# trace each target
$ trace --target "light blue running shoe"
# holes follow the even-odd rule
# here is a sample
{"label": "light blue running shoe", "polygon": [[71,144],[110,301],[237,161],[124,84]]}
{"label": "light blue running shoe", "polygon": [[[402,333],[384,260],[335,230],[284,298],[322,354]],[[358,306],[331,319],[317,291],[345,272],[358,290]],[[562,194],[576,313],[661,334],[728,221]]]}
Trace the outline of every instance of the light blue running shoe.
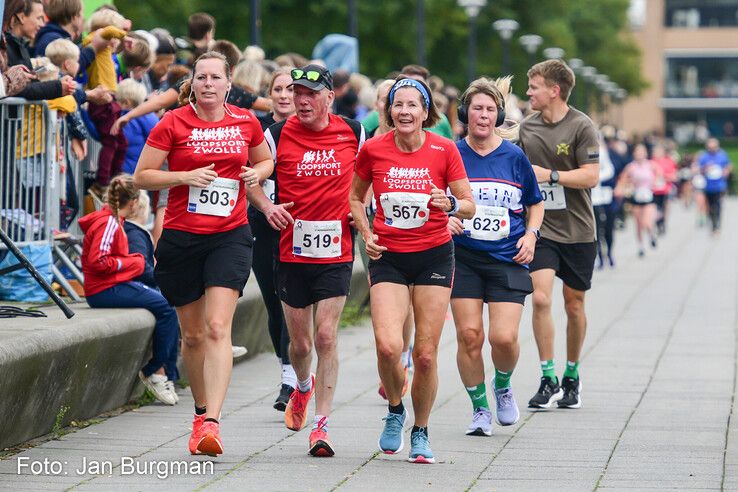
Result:
{"label": "light blue running shoe", "polygon": [[400,452],[404,446],[404,440],[403,427],[408,414],[405,409],[402,414],[389,413],[382,419],[385,423],[384,428],[380,436],[378,444],[381,451],[386,454],[394,454]]}
{"label": "light blue running shoe", "polygon": [[512,425],[518,422],[520,416],[519,409],[513,394],[512,390],[509,386],[508,388],[495,389],[496,409],[496,420],[499,425],[504,426]]}
{"label": "light blue running shoe", "polygon": [[434,455],[430,447],[429,439],[424,432],[418,431],[411,433],[411,448],[408,461],[412,463],[429,464],[435,463]]}

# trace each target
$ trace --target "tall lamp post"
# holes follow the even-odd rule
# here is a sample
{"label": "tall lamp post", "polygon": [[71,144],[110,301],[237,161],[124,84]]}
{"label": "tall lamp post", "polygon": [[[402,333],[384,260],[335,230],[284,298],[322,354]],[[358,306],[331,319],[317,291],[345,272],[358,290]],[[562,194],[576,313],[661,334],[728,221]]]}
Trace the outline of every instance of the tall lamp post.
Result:
{"label": "tall lamp post", "polygon": [[534,34],[526,34],[519,37],[519,42],[524,49],[528,55],[528,62],[529,68],[535,64],[536,54],[537,50],[543,42],[543,38],[541,36]]}
{"label": "tall lamp post", "polygon": [[590,104],[589,90],[589,86],[593,83],[593,78],[597,75],[597,71],[595,67],[589,66],[583,66],[580,70],[582,76],[584,80],[583,91],[583,104],[582,111],[589,114]]}
{"label": "tall lamp post", "polygon": [[417,63],[424,66],[426,65],[425,54],[425,23],[424,0],[416,0],[416,20],[417,24],[416,35],[416,51]]}
{"label": "tall lamp post", "polygon": [[250,44],[258,47],[261,43],[261,35],[260,28],[261,30],[260,7],[260,0],[250,0],[250,22],[251,26],[250,39]]}
{"label": "tall lamp post", "polygon": [[348,32],[351,37],[358,39],[358,25],[357,6],[358,0],[348,0]]}
{"label": "tall lamp post", "polygon": [[458,0],[459,5],[464,8],[469,20],[468,59],[468,78],[469,82],[473,81],[476,77],[476,64],[477,24],[477,20],[480,10],[487,4],[486,0]]}
{"label": "tall lamp post", "polygon": [[561,48],[557,47],[550,47],[543,50],[544,57],[548,60],[563,59],[565,55],[565,51]]}
{"label": "tall lamp post", "polygon": [[[580,71],[584,64],[583,60],[576,58],[571,58],[568,62],[569,66],[577,76],[580,74]],[[582,91],[577,89],[575,84],[573,96],[574,102],[576,107],[580,107],[579,95]]]}
{"label": "tall lamp post", "polygon": [[500,19],[492,23],[492,28],[497,31],[502,41],[503,49],[503,55],[501,75],[507,75],[510,71],[510,41],[515,31],[519,28],[519,24],[517,21],[510,19]]}

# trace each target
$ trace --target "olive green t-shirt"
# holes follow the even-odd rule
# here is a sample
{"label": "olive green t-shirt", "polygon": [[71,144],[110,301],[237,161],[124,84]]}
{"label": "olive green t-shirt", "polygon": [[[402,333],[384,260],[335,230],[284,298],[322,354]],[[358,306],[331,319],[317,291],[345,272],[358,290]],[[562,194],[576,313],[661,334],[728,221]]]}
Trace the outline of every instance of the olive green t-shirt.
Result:
{"label": "olive green t-shirt", "polygon": [[[525,118],[520,125],[520,145],[532,164],[545,168],[560,171],[574,170],[585,164],[599,163],[599,145],[596,129],[589,117],[571,106],[564,118],[555,124],[545,123],[540,111]],[[564,188],[565,207],[557,210],[546,208],[540,236],[554,241],[569,244],[591,242],[595,241],[596,235],[595,221],[589,189]]]}

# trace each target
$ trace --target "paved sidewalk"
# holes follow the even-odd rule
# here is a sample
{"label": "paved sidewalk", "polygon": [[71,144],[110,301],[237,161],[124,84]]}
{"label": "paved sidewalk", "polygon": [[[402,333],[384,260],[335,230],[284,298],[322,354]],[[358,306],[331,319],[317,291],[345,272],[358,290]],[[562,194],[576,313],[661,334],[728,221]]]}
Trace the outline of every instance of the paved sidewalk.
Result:
{"label": "paved sidewalk", "polygon": [[[201,474],[172,473],[165,479],[157,478],[156,462],[163,468],[170,462],[204,463],[209,459],[186,454],[193,400],[182,390],[179,405],[173,408],[155,405],[129,412],[0,461],[0,489],[19,490],[272,490],[466,490],[721,489],[738,489],[738,426],[733,414],[736,374],[736,283],[738,248],[738,201],[726,203],[724,232],[715,239],[704,229],[695,229],[693,213],[675,204],[669,232],[656,251],[648,250],[645,259],[637,259],[632,229],[617,235],[617,269],[598,271],[588,298],[589,331],[582,363],[583,408],[531,414],[524,406],[537,388],[540,375],[530,323],[530,308],[526,307],[520,331],[521,357],[512,381],[523,416],[517,426],[495,427],[492,438],[464,436],[472,408],[456,371],[454,326],[446,324],[439,356],[440,385],[429,428],[432,446],[440,464],[423,466],[406,463],[407,449],[395,457],[377,453],[377,441],[386,407],[376,392],[378,380],[372,333],[369,324],[340,331],[341,365],[330,434],[338,452],[333,459],[318,459],[307,456],[308,429],[295,433],[284,428],[281,415],[270,407],[278,389],[279,368],[275,356],[266,353],[236,367],[221,422],[226,452]],[[561,295],[556,292],[554,311],[557,334],[557,373],[562,373],[565,355],[564,316]],[[114,468],[101,474],[75,474],[83,462],[110,460]],[[123,475],[122,457],[129,457],[140,467],[155,461],[148,474]],[[18,474],[19,463],[42,467],[44,458],[49,460],[48,472],[33,476],[27,466]]]}

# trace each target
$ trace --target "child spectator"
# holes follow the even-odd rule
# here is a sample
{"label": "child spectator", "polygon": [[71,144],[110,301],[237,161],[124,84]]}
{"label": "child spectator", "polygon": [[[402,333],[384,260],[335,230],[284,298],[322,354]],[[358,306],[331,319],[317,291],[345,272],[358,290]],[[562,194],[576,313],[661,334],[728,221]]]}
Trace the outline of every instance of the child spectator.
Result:
{"label": "child spectator", "polygon": [[141,253],[144,257],[145,261],[145,265],[143,273],[134,279],[154,289],[158,289],[154,276],[154,247],[152,237],[147,227],[151,215],[150,200],[146,191],[141,190],[138,199],[131,215],[127,217],[124,223],[124,230],[128,238],[129,248],[129,253]]}
{"label": "child spectator", "polygon": [[130,253],[128,241],[123,225],[123,220],[132,215],[138,204],[139,191],[133,184],[132,175],[118,175],[111,180],[107,195],[107,205],[100,210],[80,218],[79,224],[85,234],[83,243],[82,266],[85,277],[85,294],[87,302],[92,308],[143,308],[148,310],[157,318],[153,336],[153,356],[138,374],[141,380],[157,399],[168,405],[174,405],[178,399],[172,382],[178,378],[176,364],[179,327],[176,312],[159,292],[135,280],[145,271],[145,259],[141,253]]}
{"label": "child spectator", "polygon": [[[145,144],[149,134],[159,121],[155,113],[150,113],[133,119],[124,127],[123,132],[128,143],[123,166],[123,172],[130,174],[134,172],[141,152]],[[117,99],[124,114],[141,104],[144,100],[146,96],[146,90],[144,85],[132,79],[125,79],[118,86]]]}
{"label": "child spectator", "polygon": [[153,52],[146,38],[136,33],[131,33],[127,36],[133,40],[129,50],[123,50],[119,57],[120,70],[122,74],[126,75],[132,79],[145,85],[144,80],[147,80],[147,73],[151,68],[154,58]]}

